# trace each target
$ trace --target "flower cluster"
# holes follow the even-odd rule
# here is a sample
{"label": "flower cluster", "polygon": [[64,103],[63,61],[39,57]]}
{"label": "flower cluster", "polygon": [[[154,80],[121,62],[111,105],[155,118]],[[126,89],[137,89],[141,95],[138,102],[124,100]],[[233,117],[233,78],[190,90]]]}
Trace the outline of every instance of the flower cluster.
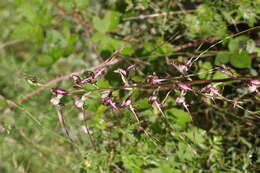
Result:
{"label": "flower cluster", "polygon": [[[179,95],[177,95],[175,102],[178,105],[182,105],[187,112],[190,112],[189,109],[190,104],[186,102],[185,95],[190,92],[196,95],[200,95],[206,98],[213,100],[217,98],[222,100],[231,101],[221,95],[217,88],[213,85],[214,81],[210,80],[205,82],[207,85],[199,89],[198,87],[194,88],[192,79],[188,78],[189,81],[179,80],[171,82],[171,78],[159,77],[155,74],[148,76],[145,83],[138,84],[136,83],[130,82],[129,75],[130,71],[136,71],[136,65],[131,65],[125,69],[119,68],[113,72],[119,74],[125,86],[116,88],[115,89],[111,88],[106,89],[102,88],[101,97],[101,103],[113,109],[114,111],[119,112],[123,108],[127,108],[131,110],[135,115],[137,120],[139,120],[135,112],[136,110],[132,104],[132,94],[133,88],[146,88],[150,86],[153,88],[160,90],[161,86],[166,88],[169,90],[173,90],[178,91]],[[86,93],[81,94],[67,91],[59,88],[53,88],[51,92],[55,94],[55,97],[51,99],[51,103],[56,106],[62,106],[61,100],[64,95],[72,95],[74,99],[74,104],[77,109],[83,110],[86,108],[85,103],[86,100],[91,97]],[[104,67],[94,72],[87,72],[84,77],[76,76],[72,76],[74,84],[74,89],[82,89],[84,84],[89,84],[93,85],[99,90],[98,86],[96,84],[97,79],[104,75],[107,70]],[[256,92],[259,96],[260,94],[259,90],[260,84],[260,80],[248,80],[248,93],[252,93]],[[193,62],[191,58],[186,64],[182,64],[178,65],[172,64],[181,74],[186,75]],[[113,91],[118,89],[123,89],[128,92],[129,92],[127,98],[121,102],[113,96]],[[160,103],[158,97],[154,94],[149,97],[149,103],[153,105],[157,108],[163,113],[162,109],[163,103]],[[226,66],[223,65],[215,69],[231,77],[231,79],[235,78],[234,75]],[[185,75],[183,78],[186,79]],[[203,80],[202,83],[199,84],[203,84]]]}

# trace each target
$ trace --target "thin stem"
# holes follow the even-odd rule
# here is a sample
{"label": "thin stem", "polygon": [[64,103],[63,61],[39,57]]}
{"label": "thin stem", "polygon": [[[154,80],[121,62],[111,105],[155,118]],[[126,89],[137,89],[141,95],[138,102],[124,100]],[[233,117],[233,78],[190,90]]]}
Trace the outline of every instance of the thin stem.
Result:
{"label": "thin stem", "polygon": [[74,145],[74,142],[72,138],[70,136],[66,125],[64,117],[62,113],[61,108],[57,107],[56,109],[59,121],[64,130],[66,135],[70,141],[72,145],[73,143]]}
{"label": "thin stem", "polygon": [[[235,81],[245,81],[256,80],[260,80],[260,76],[240,76],[238,77],[234,77],[222,79],[204,80],[183,81],[171,82],[159,84],[153,84],[147,83],[136,85],[123,86],[106,88],[93,89],[87,90],[89,92],[99,91],[108,90],[120,90],[132,88],[145,89],[147,89],[152,88],[150,89],[161,87],[160,89],[165,89],[174,88],[176,85],[181,84],[185,84],[190,86],[197,85],[204,85],[214,83],[224,82]],[[80,90],[72,93],[75,94],[82,92],[86,92],[87,91],[85,90]]]}

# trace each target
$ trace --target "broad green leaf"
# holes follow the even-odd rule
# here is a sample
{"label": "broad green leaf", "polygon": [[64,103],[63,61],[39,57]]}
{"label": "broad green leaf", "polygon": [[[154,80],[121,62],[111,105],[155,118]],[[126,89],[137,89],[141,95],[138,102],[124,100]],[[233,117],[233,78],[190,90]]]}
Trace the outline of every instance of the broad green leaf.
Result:
{"label": "broad green leaf", "polygon": [[215,65],[220,65],[218,66],[225,64],[229,62],[230,58],[232,55],[230,52],[224,51],[222,52],[221,52],[216,56],[215,61]]}
{"label": "broad green leaf", "polygon": [[245,50],[247,46],[247,41],[250,39],[246,36],[241,36],[234,38],[229,41],[228,47],[231,52],[237,52],[235,51]]}
{"label": "broad green leaf", "polygon": [[104,21],[105,21],[105,25],[108,25],[107,29],[109,29],[105,32],[109,32],[116,28],[117,28],[118,25],[120,20],[120,13],[119,13],[115,11],[108,11],[105,16]]}
{"label": "broad green leaf", "polygon": [[192,121],[191,115],[184,111],[184,110],[173,108],[169,109],[166,111],[169,115],[170,114],[174,115],[175,123],[181,127],[185,127],[187,124],[188,123]]}
{"label": "broad green leaf", "polygon": [[239,68],[250,68],[251,66],[252,59],[251,58],[247,52],[246,51],[243,51],[234,53],[233,54],[231,57],[230,62],[234,67]]}
{"label": "broad green leaf", "polygon": [[94,17],[93,19],[93,23],[96,30],[101,33],[104,33],[108,31],[108,25],[105,25],[104,21],[102,20],[98,17]]}

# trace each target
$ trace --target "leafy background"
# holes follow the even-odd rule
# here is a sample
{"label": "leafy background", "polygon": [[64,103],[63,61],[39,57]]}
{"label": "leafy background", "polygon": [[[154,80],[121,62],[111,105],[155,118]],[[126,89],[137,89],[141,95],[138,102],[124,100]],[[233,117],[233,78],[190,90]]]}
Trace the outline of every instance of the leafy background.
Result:
{"label": "leafy background", "polygon": [[[65,99],[64,115],[75,144],[71,145],[59,123],[55,109],[49,102],[51,97],[50,88],[54,87],[71,88],[71,80],[66,80],[51,86],[22,103],[18,101],[41,86],[30,84],[27,79],[33,77],[43,85],[59,76],[95,66],[102,63],[116,51],[120,50],[118,57],[123,61],[110,68],[108,73],[96,83],[101,87],[110,87],[123,85],[119,76],[112,72],[117,68],[138,64],[138,71],[130,76],[134,82],[143,82],[146,76],[154,72],[161,76],[178,74],[174,68],[166,68],[168,61],[184,62],[191,56],[197,57],[217,41],[222,41],[203,54],[191,69],[191,74],[204,73],[197,76],[197,79],[223,79],[225,75],[219,72],[209,73],[215,66],[225,64],[237,75],[246,75],[255,76],[259,75],[260,61],[259,23],[260,0],[221,1],[181,0],[172,1],[168,0],[157,1],[147,0],[70,0],[8,0],[0,2],[0,107],[3,111],[10,103],[17,102],[18,106],[9,113],[0,112],[0,172],[57,172],[141,172],[157,173],[188,172],[259,172],[260,156],[260,136],[259,96],[252,94],[246,95],[242,104],[244,110],[236,108],[221,99],[213,103],[198,96],[190,96],[189,101],[192,102],[189,115],[181,106],[175,104],[176,95],[171,93],[163,110],[168,118],[168,124],[163,121],[159,111],[147,102],[152,92],[135,90],[133,95],[134,105],[142,116],[143,125],[161,142],[156,146],[152,140],[140,131],[140,124],[136,122],[129,110],[125,109],[118,113],[101,104],[99,92],[90,93],[94,99],[85,101],[88,107],[85,111],[88,119],[82,122],[79,118],[79,111],[75,109],[70,98]],[[234,100],[247,92],[244,83],[227,82],[219,86],[224,96]],[[86,123],[90,128],[96,147],[92,146],[88,137],[79,128]],[[124,98],[122,91],[113,93],[119,100]],[[232,34],[256,27],[232,38]],[[166,93],[162,91],[158,95],[162,100]]]}

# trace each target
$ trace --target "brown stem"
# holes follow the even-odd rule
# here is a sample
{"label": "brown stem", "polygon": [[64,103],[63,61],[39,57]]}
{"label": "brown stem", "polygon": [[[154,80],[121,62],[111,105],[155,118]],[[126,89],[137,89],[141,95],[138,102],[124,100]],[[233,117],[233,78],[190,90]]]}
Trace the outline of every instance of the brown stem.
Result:
{"label": "brown stem", "polygon": [[[89,92],[92,91],[111,90],[118,90],[136,88],[143,89],[147,89],[151,88],[151,89],[160,87],[160,89],[167,89],[176,87],[179,84],[185,84],[190,86],[195,85],[204,85],[212,83],[226,82],[231,81],[245,81],[256,80],[260,80],[260,76],[241,76],[237,77],[234,77],[222,79],[206,80],[202,80],[184,81],[171,82],[159,84],[146,84],[148,83],[137,85],[124,86],[109,88],[102,88],[90,90],[86,90],[89,91]],[[81,92],[85,92],[84,90],[82,91],[78,91]],[[72,93],[75,94],[79,92],[77,92]]]}

